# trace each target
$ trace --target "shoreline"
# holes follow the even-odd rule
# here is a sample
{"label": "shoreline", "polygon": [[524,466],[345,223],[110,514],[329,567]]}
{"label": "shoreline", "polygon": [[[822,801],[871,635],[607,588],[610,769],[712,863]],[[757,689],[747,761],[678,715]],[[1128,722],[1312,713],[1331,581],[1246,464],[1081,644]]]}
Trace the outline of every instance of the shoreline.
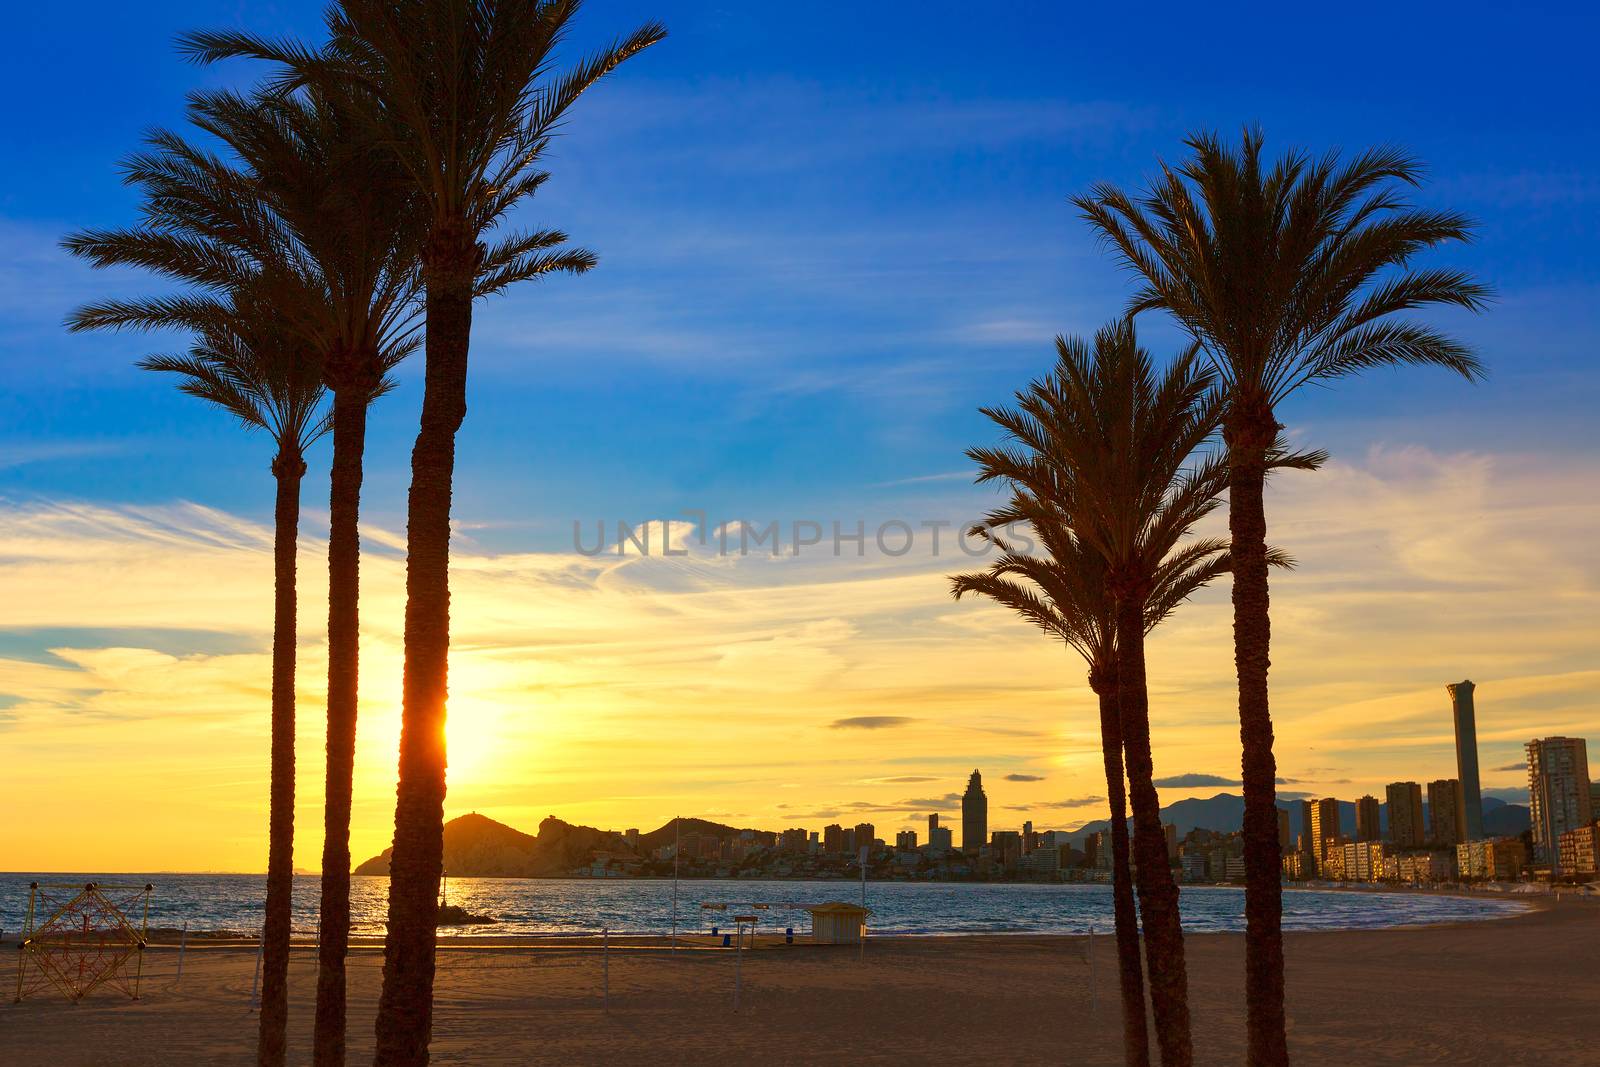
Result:
{"label": "shoreline", "polygon": [[[982,1036],[988,1062],[1069,1062],[1078,1067],[1115,1067],[1122,1063],[1115,938],[1102,936],[961,934],[873,936],[863,947],[782,943],[763,934],[753,951],[735,952],[693,934],[673,953],[666,937],[627,940],[603,958],[595,943],[440,941],[432,1051],[437,1061],[479,1064],[699,1064],[707,1062],[858,1063],[941,1062]],[[1600,1042],[1600,997],[1591,962],[1600,952],[1600,909],[1585,901],[1548,901],[1499,920],[1393,928],[1284,932],[1290,1049],[1296,1067],[1535,1062],[1554,1067],[1591,1065]],[[257,949],[244,942],[188,953],[179,984],[176,953],[166,948],[146,954],[139,1002],[104,988],[74,1006],[52,990],[0,1008],[0,1034],[23,1061],[88,1067],[114,1047],[125,1065],[254,1063],[254,1016],[248,1013]],[[1244,937],[1235,931],[1186,935],[1185,946],[1197,1065],[1236,1064],[1244,1059]],[[383,961],[380,943],[350,954],[349,1063],[369,1061]],[[309,1061],[317,959],[307,946],[295,949],[290,962],[290,1062]]]}

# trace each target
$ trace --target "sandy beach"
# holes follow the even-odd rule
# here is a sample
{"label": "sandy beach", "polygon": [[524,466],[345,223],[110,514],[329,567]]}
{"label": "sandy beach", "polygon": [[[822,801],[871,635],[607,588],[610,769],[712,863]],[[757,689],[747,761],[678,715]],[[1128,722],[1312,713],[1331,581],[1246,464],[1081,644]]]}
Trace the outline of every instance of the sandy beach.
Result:
{"label": "sandy beach", "polygon": [[[1092,970],[1081,937],[875,938],[863,950],[764,942],[738,959],[702,937],[677,954],[638,938],[613,948],[604,964],[596,946],[540,943],[452,944],[440,952],[433,1062],[451,1064],[779,1062],[810,1063],[975,1059],[998,1063],[1120,1064],[1113,945],[1097,937]],[[1297,1064],[1594,1064],[1600,1056],[1600,905],[1567,900],[1505,920],[1401,930],[1294,933],[1287,936],[1291,1047]],[[254,1021],[248,1006],[255,954],[248,946],[190,946],[180,988],[174,988],[176,952],[162,947],[148,952],[143,998],[136,1004],[105,988],[75,1006],[52,994],[9,1004],[14,952],[6,953],[6,1003],[0,1007],[0,1061],[10,1064],[70,1065],[115,1062],[126,1064],[241,1064],[253,1061]],[[1242,940],[1238,934],[1208,934],[1187,939],[1197,1064],[1237,1064],[1243,1059]],[[368,1059],[382,955],[368,946],[352,956],[351,1063]],[[315,961],[308,945],[292,961],[291,1062],[308,1062]],[[609,1012],[602,1008],[603,965],[609,969]],[[734,1013],[736,966],[742,984],[740,1010]]]}

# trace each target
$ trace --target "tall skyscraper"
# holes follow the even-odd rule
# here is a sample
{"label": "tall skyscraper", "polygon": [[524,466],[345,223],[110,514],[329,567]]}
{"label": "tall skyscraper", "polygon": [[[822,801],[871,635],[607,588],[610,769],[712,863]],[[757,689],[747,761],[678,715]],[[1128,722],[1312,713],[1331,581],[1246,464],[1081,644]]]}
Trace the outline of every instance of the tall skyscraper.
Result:
{"label": "tall skyscraper", "polygon": [[1339,843],[1341,839],[1339,820],[1338,800],[1334,798],[1324,798],[1314,801],[1311,808],[1311,830],[1312,852],[1320,862],[1324,859],[1330,843]]}
{"label": "tall skyscraper", "polygon": [[1461,806],[1462,840],[1471,841],[1483,839],[1481,797],[1475,724],[1474,685],[1469,679],[1445,686],[1452,700],[1458,770],[1458,780],[1461,786]]}
{"label": "tall skyscraper", "polygon": [[1585,739],[1557,736],[1529,741],[1526,746],[1530,796],[1530,818],[1536,858],[1540,862],[1551,864],[1553,873],[1560,874],[1559,838],[1562,833],[1589,825],[1594,820]]}
{"label": "tall skyscraper", "polygon": [[983,790],[979,771],[975,769],[970,777],[968,786],[962,797],[962,851],[976,854],[988,841],[987,798]]}
{"label": "tall skyscraper", "polygon": [[1428,837],[1430,843],[1441,846],[1453,846],[1463,841],[1465,828],[1462,807],[1462,787],[1457,779],[1440,779],[1429,783],[1427,789],[1428,817],[1429,826]]}
{"label": "tall skyscraper", "polygon": [[928,832],[930,844],[939,828],[939,816],[936,812],[928,816]]}
{"label": "tall skyscraper", "polygon": [[1283,808],[1278,808],[1278,833],[1280,854],[1285,854],[1291,851],[1291,841],[1289,811]]}
{"label": "tall skyscraper", "polygon": [[1421,786],[1415,782],[1394,782],[1386,787],[1389,826],[1388,839],[1400,848],[1420,848],[1425,840],[1425,829]]}
{"label": "tall skyscraper", "polygon": [[1356,801],[1356,840],[1360,842],[1380,840],[1382,836],[1380,828],[1380,804],[1374,796],[1364,795]]}
{"label": "tall skyscraper", "polygon": [[1312,816],[1314,805],[1312,801],[1303,799],[1296,802],[1299,806],[1300,822],[1300,840],[1298,852],[1315,855],[1316,851],[1312,834]]}

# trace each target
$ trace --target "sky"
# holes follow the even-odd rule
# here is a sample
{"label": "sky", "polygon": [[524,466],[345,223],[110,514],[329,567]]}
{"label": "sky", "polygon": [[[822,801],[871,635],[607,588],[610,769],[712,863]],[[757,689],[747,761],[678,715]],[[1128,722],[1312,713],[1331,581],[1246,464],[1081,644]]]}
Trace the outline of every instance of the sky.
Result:
{"label": "sky", "polygon": [[[1283,476],[1268,492],[1272,539],[1301,562],[1274,583],[1273,704],[1283,796],[1382,794],[1383,783],[1454,775],[1446,682],[1474,679],[1485,790],[1516,799],[1525,740],[1600,727],[1599,475],[1593,413],[1600,401],[1600,140],[1594,138],[1593,13],[1440,5],[1215,15],[1189,5],[1141,10],[925,4],[913,22],[891,4],[821,10],[591,0],[568,55],[658,17],[672,35],[580,101],[551,154],[552,178],[518,221],[561,228],[601,257],[593,273],[526,285],[476,308],[468,414],[457,452],[449,815],[475,810],[530,831],[547,815],[617,829],[692,815],[772,829],[872,820],[883,837],[938,810],[954,824],[967,773],[982,769],[994,826],[1074,827],[1105,814],[1094,704],[1074,656],[991,605],[950,600],[946,576],[979,566],[948,534],[996,500],[973,482],[964,449],[997,439],[980,413],[1049,368],[1056,333],[1090,333],[1120,311],[1132,287],[1066,201],[1101,179],[1135,187],[1194,130],[1261,125],[1273,150],[1406,146],[1429,165],[1417,202],[1470,213],[1477,238],[1427,261],[1470,270],[1497,290],[1487,313],[1429,316],[1479,351],[1491,376],[1475,386],[1429,371],[1383,372],[1294,398],[1279,414],[1299,443],[1333,452],[1324,472]],[[116,167],[152,127],[180,125],[185,91],[257,77],[249,63],[197,70],[170,43],[181,30],[215,25],[315,36],[318,4],[86,4],[29,7],[0,86],[13,105],[0,145],[0,755],[0,870],[260,870],[264,867],[272,509],[270,446],[132,363],[180,338],[66,335],[60,322],[80,302],[160,289],[133,271],[92,272],[57,249],[68,231],[134,222],[136,203]],[[407,460],[421,399],[419,359],[372,412],[364,509],[362,702],[352,849],[359,861],[390,842],[398,724]],[[1236,788],[1239,764],[1226,586],[1207,591],[1156,632],[1150,647],[1153,735],[1163,802]],[[311,458],[300,543],[298,866],[313,869],[320,853],[327,445]],[[1142,338],[1162,355],[1179,344],[1171,325],[1150,317]],[[652,531],[651,552],[617,549],[617,523]],[[739,540],[778,523],[781,552]]]}

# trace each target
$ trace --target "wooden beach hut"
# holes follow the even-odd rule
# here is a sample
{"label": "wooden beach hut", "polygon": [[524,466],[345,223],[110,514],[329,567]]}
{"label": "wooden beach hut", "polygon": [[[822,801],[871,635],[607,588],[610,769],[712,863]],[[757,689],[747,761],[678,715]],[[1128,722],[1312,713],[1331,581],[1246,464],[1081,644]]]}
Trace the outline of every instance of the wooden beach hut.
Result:
{"label": "wooden beach hut", "polygon": [[863,939],[866,929],[866,919],[871,909],[849,903],[834,901],[807,907],[811,916],[814,942],[824,944],[859,944]]}

